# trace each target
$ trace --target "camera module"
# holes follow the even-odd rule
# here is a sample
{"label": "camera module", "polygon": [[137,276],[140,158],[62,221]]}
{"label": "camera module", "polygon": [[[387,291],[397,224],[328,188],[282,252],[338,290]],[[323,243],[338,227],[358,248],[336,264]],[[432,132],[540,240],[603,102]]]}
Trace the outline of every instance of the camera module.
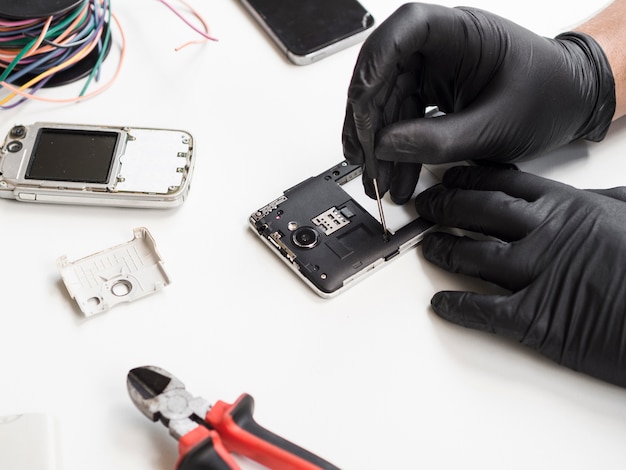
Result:
{"label": "camera module", "polygon": [[305,249],[310,249],[316,246],[319,240],[319,235],[317,231],[312,227],[308,226],[304,226],[297,229],[292,233],[291,238],[293,243],[298,247]]}

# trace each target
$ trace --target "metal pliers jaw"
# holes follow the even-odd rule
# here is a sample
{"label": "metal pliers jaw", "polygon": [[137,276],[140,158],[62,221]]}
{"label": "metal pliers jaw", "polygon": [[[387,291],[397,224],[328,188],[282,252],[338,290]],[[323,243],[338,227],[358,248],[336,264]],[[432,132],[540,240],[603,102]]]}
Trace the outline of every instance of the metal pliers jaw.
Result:
{"label": "metal pliers jaw", "polygon": [[196,397],[187,391],[183,383],[163,369],[153,366],[146,366],[131,370],[128,375],[127,382],[128,391],[132,401],[143,414],[153,421],[160,420],[169,430],[171,435],[178,440],[183,436],[198,427],[211,408],[211,404],[201,397]]}
{"label": "metal pliers jaw", "polygon": [[134,369],[128,373],[127,382],[128,391],[132,401],[143,414],[153,421],[160,420],[179,442],[180,459],[177,465],[177,470],[238,470],[239,466],[230,453],[239,454],[275,470],[339,470],[335,466],[321,458],[260,426],[253,418],[254,400],[250,395],[243,393],[232,405],[219,400],[212,405],[200,397],[195,397],[185,390],[184,384],[168,372],[155,366],[147,366]]}

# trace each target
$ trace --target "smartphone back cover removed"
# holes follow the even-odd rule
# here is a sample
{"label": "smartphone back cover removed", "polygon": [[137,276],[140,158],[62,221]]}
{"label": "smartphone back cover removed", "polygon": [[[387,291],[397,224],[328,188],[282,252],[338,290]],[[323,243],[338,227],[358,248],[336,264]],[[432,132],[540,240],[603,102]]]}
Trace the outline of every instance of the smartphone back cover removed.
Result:
{"label": "smartphone back cover removed", "polygon": [[321,297],[332,297],[361,278],[417,244],[433,225],[419,217],[397,230],[385,240],[381,224],[340,186],[346,182],[361,175],[361,168],[343,162],[319,175],[311,178],[284,192],[282,196],[251,215],[250,224],[257,235],[267,244]]}

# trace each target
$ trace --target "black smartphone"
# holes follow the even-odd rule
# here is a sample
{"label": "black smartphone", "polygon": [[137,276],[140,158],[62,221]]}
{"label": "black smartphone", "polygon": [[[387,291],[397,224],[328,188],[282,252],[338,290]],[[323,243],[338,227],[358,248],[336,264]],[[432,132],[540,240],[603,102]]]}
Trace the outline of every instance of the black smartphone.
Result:
{"label": "black smartphone", "polygon": [[306,65],[359,42],[369,34],[374,24],[374,17],[356,0],[241,0],[243,4],[287,57],[290,61],[298,65]]}
{"label": "black smartphone", "polygon": [[[373,214],[377,214],[376,202],[365,195],[361,181],[362,168],[343,161],[322,173],[310,178],[283,192],[283,195],[251,214],[249,224],[257,236],[263,241],[311,288],[322,297],[333,297],[418,244],[426,233],[434,227],[431,223],[419,217],[412,202],[399,207],[388,201],[385,213],[390,236],[384,238],[382,226]],[[440,181],[441,174],[438,169],[423,166],[416,194]]]}

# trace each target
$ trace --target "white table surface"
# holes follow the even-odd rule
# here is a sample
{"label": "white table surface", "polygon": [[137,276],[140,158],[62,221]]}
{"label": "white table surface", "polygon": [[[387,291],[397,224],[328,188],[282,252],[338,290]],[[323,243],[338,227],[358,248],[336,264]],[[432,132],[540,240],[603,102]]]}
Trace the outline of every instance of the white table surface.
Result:
{"label": "white table surface", "polygon": [[[512,342],[455,326],[436,317],[429,309],[430,296],[441,289],[482,288],[477,282],[444,272],[425,262],[418,248],[331,301],[318,298],[246,227],[249,214],[295,183],[342,160],[341,135],[346,92],[358,50],[358,45],[305,68],[290,65],[235,0],[215,2],[190,1],[206,18],[219,42],[173,49],[196,35],[156,0],[113,1],[113,8],[125,28],[129,48],[119,81],[104,94],[82,103],[62,105],[34,102],[0,113],[0,136],[16,124],[49,121],[183,128],[194,134],[197,142],[197,167],[188,201],[177,210],[165,211],[42,205],[0,200],[2,264],[0,415],[42,411],[58,418],[63,470],[170,470],[177,460],[177,444],[160,424],[153,424],[137,411],[127,396],[125,378],[131,368],[152,363],[176,374],[192,392],[211,400],[233,401],[244,391],[254,396],[259,423],[346,469],[430,468],[523,469],[533,468],[622,469],[626,460],[626,391],[565,369]],[[173,283],[157,294],[86,320],[63,287],[55,262],[62,254],[73,260],[130,240],[134,227],[150,229]],[[617,121],[601,144],[576,143],[527,168],[580,187],[608,187],[626,184],[626,123]],[[471,4],[500,14],[549,37],[571,28],[607,2],[555,1],[508,2],[477,0]],[[388,0],[363,0],[379,23],[403,2]],[[69,85],[42,94],[53,97],[73,96],[78,88]],[[114,71],[118,53],[118,41],[105,64],[105,77]],[[243,469],[260,468],[242,459]]]}

